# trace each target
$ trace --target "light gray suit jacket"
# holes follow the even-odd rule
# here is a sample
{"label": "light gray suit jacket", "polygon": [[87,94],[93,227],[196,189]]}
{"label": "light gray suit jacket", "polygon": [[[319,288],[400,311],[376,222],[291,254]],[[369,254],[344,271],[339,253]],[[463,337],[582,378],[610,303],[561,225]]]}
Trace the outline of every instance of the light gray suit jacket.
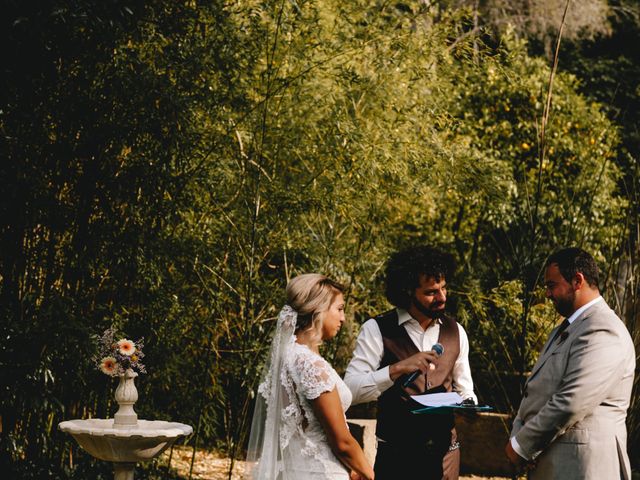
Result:
{"label": "light gray suit jacket", "polygon": [[[626,416],[632,390],[635,365],[635,349],[628,331],[623,323],[603,300],[586,309],[547,349],[548,340],[526,383],[521,404],[511,432],[525,454],[536,459],[536,465],[529,477],[536,480],[631,479],[631,472],[627,450]],[[554,337],[556,329],[550,334],[550,339]]]}

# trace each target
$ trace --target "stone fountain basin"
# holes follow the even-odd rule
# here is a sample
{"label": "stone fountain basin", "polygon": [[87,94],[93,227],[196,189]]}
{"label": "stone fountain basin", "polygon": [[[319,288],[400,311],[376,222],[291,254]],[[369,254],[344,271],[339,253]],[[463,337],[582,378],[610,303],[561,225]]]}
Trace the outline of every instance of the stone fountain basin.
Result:
{"label": "stone fountain basin", "polygon": [[114,419],[87,419],[63,421],[59,425],[59,429],[72,435],[84,450],[99,459],[112,462],[133,463],[150,460],[160,454],[181,436],[190,435],[193,431],[191,426],[177,422],[138,420],[135,426],[122,427],[114,428]]}

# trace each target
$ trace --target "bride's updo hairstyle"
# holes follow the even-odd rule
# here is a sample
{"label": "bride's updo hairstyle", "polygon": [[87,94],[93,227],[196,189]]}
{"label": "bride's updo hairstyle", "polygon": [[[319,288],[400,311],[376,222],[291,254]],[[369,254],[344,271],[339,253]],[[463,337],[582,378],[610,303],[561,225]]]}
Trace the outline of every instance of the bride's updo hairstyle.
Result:
{"label": "bride's updo hairstyle", "polygon": [[337,295],[344,292],[344,286],[322,274],[311,273],[309,274],[302,274],[293,278],[287,285],[286,290],[287,303],[297,312],[297,320],[295,333],[304,332],[313,330],[320,338],[324,314],[329,308]]}

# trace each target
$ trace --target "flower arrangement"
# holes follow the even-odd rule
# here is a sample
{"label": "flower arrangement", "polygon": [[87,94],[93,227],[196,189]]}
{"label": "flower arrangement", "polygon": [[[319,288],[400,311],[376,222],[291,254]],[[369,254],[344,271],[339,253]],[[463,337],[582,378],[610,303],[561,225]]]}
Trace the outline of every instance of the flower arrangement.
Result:
{"label": "flower arrangement", "polygon": [[116,376],[123,375],[126,370],[130,368],[140,373],[146,373],[145,367],[140,360],[145,356],[141,349],[144,347],[142,338],[135,342],[126,338],[115,340],[116,332],[113,327],[106,330],[97,340],[99,352],[94,358],[97,367],[104,373],[111,376]]}

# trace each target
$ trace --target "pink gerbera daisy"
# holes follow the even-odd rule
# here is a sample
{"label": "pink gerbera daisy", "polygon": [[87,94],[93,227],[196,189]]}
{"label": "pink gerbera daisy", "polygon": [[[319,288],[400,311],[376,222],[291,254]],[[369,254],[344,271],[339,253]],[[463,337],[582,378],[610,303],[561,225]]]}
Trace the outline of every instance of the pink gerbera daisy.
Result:
{"label": "pink gerbera daisy", "polygon": [[130,340],[126,339],[122,339],[117,342],[117,346],[120,354],[127,356],[131,356],[134,352],[135,354],[136,348],[134,342]]}
{"label": "pink gerbera daisy", "polygon": [[116,359],[113,357],[106,357],[101,360],[100,367],[102,372],[108,375],[112,375],[116,372],[118,365]]}

